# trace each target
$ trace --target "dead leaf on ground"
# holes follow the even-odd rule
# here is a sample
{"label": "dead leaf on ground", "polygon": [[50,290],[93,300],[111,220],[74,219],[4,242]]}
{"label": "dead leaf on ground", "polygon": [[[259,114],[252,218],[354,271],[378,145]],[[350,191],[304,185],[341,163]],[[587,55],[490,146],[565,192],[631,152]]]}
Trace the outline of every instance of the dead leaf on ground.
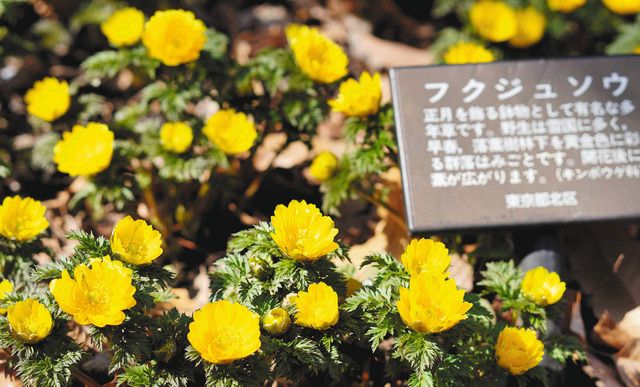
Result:
{"label": "dead leaf on ground", "polygon": [[626,344],[616,355],[616,367],[620,377],[627,387],[640,387],[640,339],[636,339]]}

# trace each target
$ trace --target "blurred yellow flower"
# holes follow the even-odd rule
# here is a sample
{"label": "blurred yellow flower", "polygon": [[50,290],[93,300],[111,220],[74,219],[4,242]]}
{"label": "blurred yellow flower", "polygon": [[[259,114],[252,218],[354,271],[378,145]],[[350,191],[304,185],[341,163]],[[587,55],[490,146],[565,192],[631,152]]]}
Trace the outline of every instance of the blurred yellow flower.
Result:
{"label": "blurred yellow flower", "polygon": [[640,46],[636,47],[634,50],[634,54],[636,54],[640,55]]}
{"label": "blurred yellow flower", "polygon": [[100,259],[93,259],[90,263],[90,268],[83,264],[76,266],[74,270],[74,278],[72,279],[67,270],[63,271],[60,279],[53,280],[50,284],[50,291],[62,310],[71,315],[77,323],[83,325],[92,324],[98,327],[103,327],[107,325],[120,325],[126,317],[123,311],[136,305],[136,301],[133,296],[136,290],[132,283],[132,270],[123,266],[122,262],[116,260],[112,262],[108,255]]}
{"label": "blurred yellow flower", "polygon": [[326,330],[335,325],[339,321],[338,298],[337,293],[329,286],[322,282],[315,284],[310,284],[306,292],[301,291],[291,300],[297,306],[297,311],[295,315],[295,323],[301,326],[318,330]]}
{"label": "blurred yellow flower", "polygon": [[236,111],[232,109],[221,109],[208,119],[202,131],[214,145],[226,154],[231,155],[237,155],[250,149],[253,145],[257,137],[257,132],[253,123],[244,113]]}
{"label": "blurred yellow flower", "polygon": [[197,60],[203,47],[206,42],[206,28],[203,22],[195,17],[195,15],[190,11],[172,9],[163,11],[156,11],[154,15],[145,23],[142,39],[150,57],[160,60],[164,64],[168,66],[175,66]]}
{"label": "blurred yellow flower", "polygon": [[347,298],[351,296],[356,293],[356,292],[362,288],[362,283],[358,280],[352,277],[350,277],[346,282],[346,296]]}
{"label": "blurred yellow flower", "polygon": [[262,325],[265,331],[270,334],[275,336],[279,336],[284,334],[290,329],[291,323],[291,319],[287,311],[283,308],[278,307],[270,310],[263,316],[262,321]]}
{"label": "blurred yellow flower", "polygon": [[71,131],[64,132],[61,140],[58,141],[54,148],[54,154],[53,159],[57,166],[58,171],[74,176],[89,176],[105,170],[109,165],[112,159],[114,144],[114,135],[105,124],[100,123],[91,122],[84,126],[75,124]]}
{"label": "blurred yellow flower", "polygon": [[538,365],[542,359],[544,354],[544,346],[542,342],[537,339],[535,331],[524,328],[506,327],[499,334],[495,347],[495,355],[498,365],[513,375],[519,375]]}
{"label": "blurred yellow flower", "polygon": [[145,18],[144,14],[138,9],[131,7],[126,7],[116,11],[106,20],[101,25],[101,30],[108,40],[111,45],[116,47],[129,46],[135,44],[141,39],[144,28]]}
{"label": "blurred yellow flower", "polygon": [[544,14],[533,7],[531,6],[526,8],[516,10],[517,28],[517,34],[508,41],[513,47],[524,48],[531,46],[539,42],[542,38],[544,34],[546,26],[546,18]]}
{"label": "blurred yellow flower", "polygon": [[336,156],[330,151],[324,151],[315,156],[309,168],[309,172],[312,177],[319,182],[323,182],[327,180],[332,177],[338,167],[338,160]]}
{"label": "blurred yellow flower", "polygon": [[566,289],[566,284],[560,280],[558,273],[550,272],[545,267],[537,267],[526,272],[521,284],[521,290],[525,296],[540,306],[544,306],[553,304],[559,301],[562,297]]}
{"label": "blurred yellow flower", "polygon": [[7,318],[11,334],[17,339],[28,344],[34,344],[46,338],[50,333],[53,327],[53,320],[51,314],[45,306],[35,299],[28,298],[23,301],[16,302],[7,308]]}
{"label": "blurred yellow flower", "polygon": [[188,341],[204,360],[216,364],[228,364],[234,361],[247,357],[257,351],[261,347],[260,337],[259,316],[240,304],[221,300],[206,304],[203,308],[194,313],[193,317],[194,321],[189,326]]}
{"label": "blurred yellow flower", "polygon": [[[13,285],[9,280],[5,279],[0,282],[0,300],[5,298],[7,294],[13,291]],[[6,313],[6,309],[4,308],[0,308],[0,315],[4,315]]]}
{"label": "blurred yellow flower", "polygon": [[640,12],[640,0],[602,0],[605,6],[613,12],[622,15],[630,15],[635,14]]}
{"label": "blurred yellow flower", "polygon": [[66,113],[70,106],[71,100],[69,86],[66,81],[60,81],[55,78],[47,77],[35,82],[31,89],[28,90],[24,97],[28,113],[36,117],[45,121],[53,121]]}
{"label": "blurred yellow flower", "polygon": [[165,122],[160,129],[160,142],[164,149],[176,153],[183,153],[188,149],[192,142],[193,138],[193,131],[191,127],[184,122]]}
{"label": "blurred yellow flower", "polygon": [[31,240],[47,228],[49,224],[44,214],[46,209],[40,202],[28,197],[12,196],[14,197],[5,197],[0,208],[0,235],[8,239],[23,242]]}
{"label": "blurred yellow flower", "polygon": [[160,233],[141,219],[134,221],[131,216],[127,216],[119,221],[115,227],[111,239],[111,248],[113,252],[121,260],[128,263],[136,265],[143,265],[151,262],[161,255],[163,251],[161,247],[162,243],[162,237]]}
{"label": "blurred yellow flower", "polygon": [[401,260],[407,271],[413,276],[425,271],[435,274],[443,274],[447,273],[451,262],[449,255],[449,251],[443,243],[428,239],[421,238],[412,240],[401,256]]}
{"label": "blurred yellow flower", "polygon": [[271,236],[283,254],[295,260],[304,261],[314,261],[336,250],[340,246],[333,240],[338,232],[331,218],[323,215],[315,205],[300,201],[292,200],[287,207],[281,204],[277,206],[271,220],[274,230]]}
{"label": "blurred yellow flower", "polygon": [[574,11],[579,8],[580,8],[586,4],[587,0],[547,0],[548,5],[551,10],[563,13],[569,13]]}
{"label": "blurred yellow flower", "polygon": [[451,279],[446,279],[441,275],[426,271],[411,277],[409,289],[405,288],[400,288],[400,296],[397,306],[400,315],[404,323],[417,332],[430,333],[437,333],[448,330],[467,317],[466,313],[473,305],[464,301],[465,290],[457,289],[455,282]]}
{"label": "blurred yellow flower", "polygon": [[517,34],[517,23],[515,10],[504,1],[490,0],[479,0],[472,5],[469,12],[469,16],[470,22],[475,31],[484,39],[494,42],[503,42],[508,40]]}
{"label": "blurred yellow flower", "polygon": [[375,114],[379,111],[381,98],[381,87],[380,74],[376,72],[373,76],[364,70],[359,79],[350,78],[340,84],[337,98],[329,100],[328,103],[334,112],[340,112],[348,116],[353,116],[364,117]]}
{"label": "blurred yellow flower", "polygon": [[446,64],[459,64],[482,63],[494,62],[495,58],[493,53],[482,45],[475,43],[462,41],[454,44],[448,48],[446,52],[443,55],[443,59]]}
{"label": "blurred yellow flower", "polygon": [[286,28],[286,36],[290,47],[294,55],[297,64],[302,71],[312,80],[323,83],[332,83],[345,76],[348,72],[348,59],[342,48],[334,42],[322,34],[316,29],[303,25],[293,24]]}

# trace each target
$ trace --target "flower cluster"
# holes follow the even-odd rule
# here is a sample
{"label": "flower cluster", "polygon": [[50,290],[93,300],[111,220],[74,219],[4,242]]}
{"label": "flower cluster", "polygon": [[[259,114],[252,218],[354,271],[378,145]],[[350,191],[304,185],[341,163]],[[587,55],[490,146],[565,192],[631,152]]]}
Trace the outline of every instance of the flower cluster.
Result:
{"label": "flower cluster", "polygon": [[[609,27],[625,23],[623,18],[640,13],[640,4],[636,1],[605,0],[594,2],[583,0],[510,1],[500,0],[473,0],[462,5],[457,9],[465,26],[461,31],[445,30],[435,45],[436,53],[441,61],[448,64],[482,63],[490,62],[502,57],[521,57],[524,50],[540,44],[546,38],[559,48],[559,52],[548,52],[548,56],[566,55],[567,52],[575,52],[575,46],[570,43],[574,40],[572,32],[584,39],[589,35],[594,34],[594,40],[600,40],[618,32]],[[620,29],[618,39],[609,46],[608,52],[618,54],[632,54],[640,42],[638,33],[640,27],[629,24]],[[441,7],[453,11],[454,7]],[[589,28],[594,25],[608,27]],[[486,48],[487,42],[492,47]]]}
{"label": "flower cluster", "polygon": [[[211,298],[190,317],[171,310],[159,313],[157,303],[173,275],[155,263],[163,253],[161,234],[144,221],[127,216],[117,223],[108,239],[78,232],[69,235],[78,241],[74,254],[33,269],[31,276],[43,286],[0,281],[0,306],[7,314],[0,318],[0,343],[14,350],[16,368],[28,384],[49,385],[48,365],[53,364],[61,371],[50,379],[58,384],[67,384],[87,353],[71,340],[67,331],[78,325],[89,325],[92,341],[111,354],[111,369],[119,372],[119,382],[135,385],[182,385],[183,381],[204,378],[208,384],[261,384],[281,377],[296,382],[310,378],[338,381],[351,372],[363,372],[353,354],[366,353],[362,338],[372,343],[370,356],[383,359],[397,359],[385,365],[403,380],[418,380],[429,376],[437,384],[465,383],[482,375],[476,382],[487,385],[508,374],[518,378],[544,377],[539,364],[545,353],[560,354],[579,353],[578,346],[567,346],[567,340],[539,340],[540,325],[527,324],[526,312],[544,320],[544,309],[558,303],[566,287],[557,274],[537,267],[522,275],[511,263],[489,264],[482,284],[513,311],[523,313],[523,327],[513,326],[497,321],[481,303],[478,295],[458,288],[450,273],[451,256],[442,242],[430,239],[412,240],[399,260],[387,254],[373,254],[364,263],[375,266],[378,274],[363,284],[344,274],[350,258],[344,245],[335,239],[337,232],[333,220],[305,201],[294,201],[276,208],[271,220],[232,236],[226,256],[217,261],[211,271]],[[28,206],[22,206],[7,222],[21,223],[34,215]],[[477,367],[455,371],[435,364],[448,364],[456,359]],[[392,336],[395,344],[385,350],[377,344]],[[28,247],[32,239],[15,242]],[[25,367],[34,367],[27,375]]]}

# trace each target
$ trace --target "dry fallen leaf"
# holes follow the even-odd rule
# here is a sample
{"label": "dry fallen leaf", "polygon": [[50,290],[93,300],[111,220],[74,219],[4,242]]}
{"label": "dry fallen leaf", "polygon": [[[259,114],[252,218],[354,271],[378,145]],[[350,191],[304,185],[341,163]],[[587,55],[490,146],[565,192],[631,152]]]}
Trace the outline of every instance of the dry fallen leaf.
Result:
{"label": "dry fallen leaf", "polygon": [[627,343],[616,355],[616,367],[620,377],[627,387],[640,387],[640,338]]}

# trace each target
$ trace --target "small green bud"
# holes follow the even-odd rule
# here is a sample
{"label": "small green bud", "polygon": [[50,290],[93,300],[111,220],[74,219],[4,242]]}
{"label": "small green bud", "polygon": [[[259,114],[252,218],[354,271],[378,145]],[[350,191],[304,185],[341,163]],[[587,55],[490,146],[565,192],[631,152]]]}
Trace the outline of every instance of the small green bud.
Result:
{"label": "small green bud", "polygon": [[262,320],[263,329],[268,333],[274,336],[279,336],[284,334],[290,329],[291,323],[291,319],[287,311],[283,308],[275,308],[266,313],[263,317]]}
{"label": "small green bud", "polygon": [[251,257],[249,260],[249,267],[251,272],[253,276],[261,280],[264,280],[270,277],[272,273],[272,270],[268,262],[264,259],[257,257]]}
{"label": "small green bud", "polygon": [[174,358],[177,353],[177,345],[174,339],[169,339],[163,343],[158,349],[154,351],[154,353],[160,361],[164,363],[168,363]]}

